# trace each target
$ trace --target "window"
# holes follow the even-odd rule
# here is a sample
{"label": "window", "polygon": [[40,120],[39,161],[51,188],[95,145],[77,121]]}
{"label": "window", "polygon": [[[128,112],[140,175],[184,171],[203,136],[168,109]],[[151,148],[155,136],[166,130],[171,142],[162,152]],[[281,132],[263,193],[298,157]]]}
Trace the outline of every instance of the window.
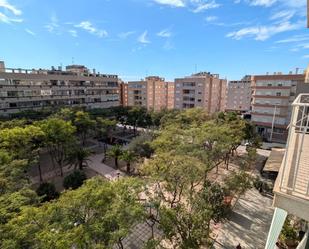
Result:
{"label": "window", "polygon": [[268,83],[267,86],[272,86],[272,84],[270,83]]}
{"label": "window", "polygon": [[194,87],[195,86],[195,82],[184,82],[183,85],[185,87]]}
{"label": "window", "polygon": [[199,99],[198,98],[198,102],[201,102],[203,100]]}
{"label": "window", "polygon": [[281,92],[277,92],[276,95],[277,96],[281,96]]}

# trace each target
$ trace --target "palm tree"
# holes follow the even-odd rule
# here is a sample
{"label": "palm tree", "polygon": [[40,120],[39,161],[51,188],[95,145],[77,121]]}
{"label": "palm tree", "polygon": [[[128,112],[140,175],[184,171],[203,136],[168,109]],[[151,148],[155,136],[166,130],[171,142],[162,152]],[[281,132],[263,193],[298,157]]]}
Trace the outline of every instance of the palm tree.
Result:
{"label": "palm tree", "polygon": [[122,154],[123,152],[120,145],[115,145],[113,146],[112,146],[110,150],[107,153],[109,157],[113,157],[115,161],[115,165],[118,170],[118,159]]}
{"label": "palm tree", "polygon": [[131,169],[131,163],[133,163],[137,159],[135,154],[131,151],[127,150],[124,150],[122,154],[120,158],[122,158],[120,159],[126,162],[127,170],[127,172],[130,173]]}
{"label": "palm tree", "polygon": [[74,165],[74,167],[75,171],[78,167],[79,170],[81,170],[85,167],[83,166],[88,166],[88,162],[91,161],[88,157],[91,155],[91,152],[87,149],[80,147],[75,149],[69,154],[69,155],[67,160],[70,165]]}

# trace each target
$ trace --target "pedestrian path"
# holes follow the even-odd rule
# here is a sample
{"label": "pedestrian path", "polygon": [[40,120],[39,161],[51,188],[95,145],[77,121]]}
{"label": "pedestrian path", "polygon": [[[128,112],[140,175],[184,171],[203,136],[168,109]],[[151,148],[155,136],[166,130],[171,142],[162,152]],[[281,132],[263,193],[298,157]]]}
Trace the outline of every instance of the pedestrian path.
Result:
{"label": "pedestrian path", "polygon": [[104,156],[101,152],[101,154],[95,154],[90,156],[89,158],[88,167],[95,171],[99,174],[105,177],[110,180],[112,180],[116,179],[125,175],[124,173],[109,166],[101,162],[103,161]]}
{"label": "pedestrian path", "polygon": [[235,249],[239,242],[243,249],[264,249],[268,232],[271,222],[274,209],[272,207],[272,199],[262,195],[255,189],[252,189],[247,191],[245,195],[240,197],[234,208],[228,221],[222,224],[220,231],[218,231],[214,248],[217,249]]}

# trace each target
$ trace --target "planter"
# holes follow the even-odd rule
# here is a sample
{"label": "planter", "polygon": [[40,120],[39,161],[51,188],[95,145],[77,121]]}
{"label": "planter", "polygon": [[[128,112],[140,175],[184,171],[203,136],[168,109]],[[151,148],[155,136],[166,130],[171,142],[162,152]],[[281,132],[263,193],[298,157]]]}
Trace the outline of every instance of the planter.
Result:
{"label": "planter", "polygon": [[298,241],[297,241],[293,239],[287,239],[284,241],[286,246],[287,246],[288,249],[296,249],[298,244]]}
{"label": "planter", "polygon": [[225,196],[224,199],[224,204],[228,205],[232,205],[231,204],[233,197],[231,196]]}

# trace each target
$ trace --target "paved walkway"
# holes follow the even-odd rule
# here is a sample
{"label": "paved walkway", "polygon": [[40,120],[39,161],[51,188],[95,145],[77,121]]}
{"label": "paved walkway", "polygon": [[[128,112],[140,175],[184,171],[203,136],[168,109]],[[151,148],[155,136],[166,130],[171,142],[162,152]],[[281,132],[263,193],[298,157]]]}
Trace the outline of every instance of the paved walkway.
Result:
{"label": "paved walkway", "polygon": [[99,174],[111,180],[119,178],[118,177],[118,173],[120,177],[125,175],[124,173],[109,166],[101,162],[104,156],[101,152],[101,154],[95,154],[90,156],[89,158],[88,167],[95,171]]}
{"label": "paved walkway", "polygon": [[257,190],[251,188],[245,195],[240,198],[236,204],[228,221],[222,225],[220,230],[218,233],[214,247],[216,249],[235,249],[239,242],[243,249],[263,249],[265,245],[273,214],[272,199],[261,195]]}

